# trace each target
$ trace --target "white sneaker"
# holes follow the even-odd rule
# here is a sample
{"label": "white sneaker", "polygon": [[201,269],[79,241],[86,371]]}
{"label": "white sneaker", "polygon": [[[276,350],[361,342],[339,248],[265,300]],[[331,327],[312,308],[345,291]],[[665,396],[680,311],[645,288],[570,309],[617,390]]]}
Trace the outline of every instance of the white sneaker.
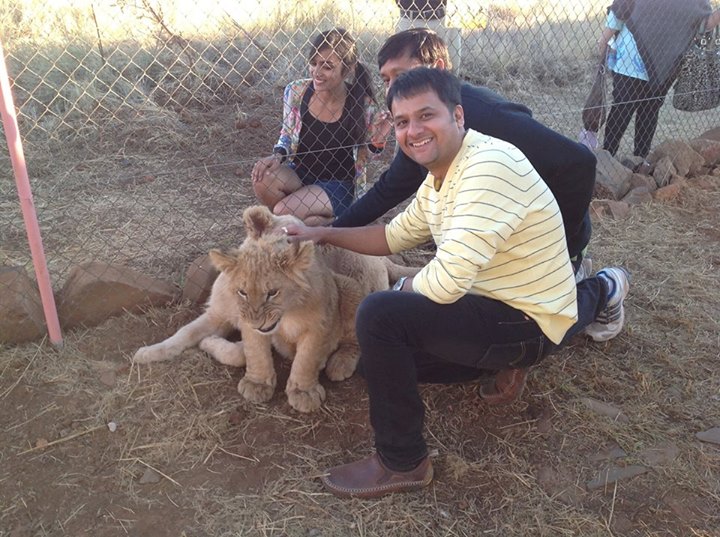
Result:
{"label": "white sneaker", "polygon": [[593,340],[600,342],[610,340],[619,334],[623,327],[625,315],[623,302],[629,291],[630,274],[627,270],[621,267],[609,267],[599,271],[596,276],[604,278],[608,284],[609,293],[607,304],[603,311],[598,315],[594,322],[589,325],[585,328],[585,333],[590,336]]}
{"label": "white sneaker", "polygon": [[582,260],[580,265],[575,275],[575,280],[576,284],[580,283],[583,280],[590,277],[592,274],[592,258],[585,256]]}

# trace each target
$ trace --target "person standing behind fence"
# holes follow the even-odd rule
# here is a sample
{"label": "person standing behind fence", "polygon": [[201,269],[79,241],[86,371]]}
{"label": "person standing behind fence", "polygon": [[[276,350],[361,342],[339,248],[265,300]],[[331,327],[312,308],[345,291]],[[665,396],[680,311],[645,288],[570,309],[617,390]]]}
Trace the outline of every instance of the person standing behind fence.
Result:
{"label": "person standing behind fence", "polygon": [[[683,53],[690,44],[702,20],[710,15],[712,10],[708,0],[615,0],[609,8],[605,28],[598,43],[600,57],[608,57],[608,67],[613,74],[612,104],[606,122],[603,148],[615,156],[631,118],[635,115],[634,155],[645,159],[649,153],[658,123],[659,113],[665,98],[677,75]],[[716,11],[708,18],[707,30],[713,29],[720,21],[720,12]],[[646,161],[636,168],[642,172],[649,168]]]}
{"label": "person standing behind fence", "polygon": [[448,47],[450,63],[445,67],[452,70],[458,75],[460,70],[462,51],[462,35],[459,28],[454,28],[446,26],[447,16],[447,0],[395,0],[400,12],[396,27],[396,33],[418,27],[424,27],[434,31],[443,38]]}
{"label": "person standing behind fence", "polygon": [[[390,126],[385,114],[380,112],[375,99],[370,76],[366,67],[359,62],[355,40],[345,29],[337,28],[319,34],[312,40],[309,57],[311,78],[291,82],[284,90],[283,123],[279,139],[270,156],[262,158],[254,165],[251,175],[254,191],[259,201],[270,208],[275,215],[293,214],[310,225],[322,225],[341,215],[353,201],[357,190],[364,189],[366,178],[366,162],[369,155],[382,152]],[[353,78],[351,83],[345,82],[347,77]]]}

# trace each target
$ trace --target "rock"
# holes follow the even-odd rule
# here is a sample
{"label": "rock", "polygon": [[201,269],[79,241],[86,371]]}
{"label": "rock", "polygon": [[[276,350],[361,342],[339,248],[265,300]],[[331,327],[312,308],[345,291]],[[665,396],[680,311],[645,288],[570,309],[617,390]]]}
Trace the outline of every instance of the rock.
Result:
{"label": "rock", "polygon": [[608,200],[592,200],[589,207],[589,211],[591,218],[600,219],[607,218],[611,216],[610,210],[606,203],[603,203]]}
{"label": "rock", "polygon": [[219,273],[217,269],[212,264],[208,254],[199,257],[192,262],[186,271],[182,296],[183,301],[187,300],[194,304],[204,304],[209,297],[212,286]]}
{"label": "rock", "polygon": [[600,218],[611,218],[619,220],[627,218],[630,213],[630,205],[623,201],[619,201],[605,199],[601,200],[592,200],[590,206],[590,215]]}
{"label": "rock", "polygon": [[638,205],[651,202],[653,201],[653,197],[651,191],[646,187],[637,187],[632,189],[623,197],[622,202],[623,202],[629,205]]}
{"label": "rock", "polygon": [[589,397],[579,399],[589,409],[599,414],[609,417],[615,421],[624,423],[628,423],[629,421],[628,417],[622,413],[622,410],[614,406]]}
{"label": "rock", "polygon": [[677,170],[673,164],[672,160],[668,157],[663,157],[655,163],[655,165],[652,176],[658,188],[665,186],[670,183],[671,178],[673,175],[677,175]]}
{"label": "rock", "polygon": [[602,488],[608,485],[624,479],[629,479],[636,476],[641,475],[649,471],[649,468],[639,465],[631,465],[623,467],[612,465],[601,471],[599,475],[587,483],[586,486],[588,490],[594,490]]}
{"label": "rock", "polygon": [[678,174],[684,176],[694,175],[701,170],[705,162],[703,157],[694,150],[688,143],[678,140],[669,140],[656,147],[647,160],[653,164],[657,163],[664,157],[669,157],[676,169]]}
{"label": "rock", "polygon": [[703,157],[705,166],[711,167],[720,162],[720,141],[705,139],[701,138],[697,138],[690,141],[689,144],[695,151]]}
{"label": "rock", "polygon": [[720,141],[720,127],[716,127],[707,131],[706,131],[699,136],[699,138],[704,139],[716,141]]}
{"label": "rock", "polygon": [[687,181],[683,179],[682,181],[677,181],[672,183],[657,190],[653,193],[653,197],[656,201],[661,202],[671,202],[676,200],[679,196],[681,191],[684,187]]}
{"label": "rock", "polygon": [[632,171],[638,170],[643,163],[644,162],[644,158],[633,155],[624,158],[620,161],[622,165],[631,170]]}
{"label": "rock", "polygon": [[630,179],[632,175],[632,171],[624,166],[605,150],[597,150],[596,155],[597,159],[596,178],[594,194],[595,198],[619,200],[630,190]]}
{"label": "rock", "polygon": [[612,215],[616,220],[620,220],[629,217],[631,209],[628,203],[621,201],[616,201],[608,200],[608,204],[610,211]]}
{"label": "rock", "polygon": [[99,324],[110,317],[121,314],[126,311],[138,311],[149,306],[164,306],[176,299],[176,289],[169,283],[146,276],[126,267],[97,262],[91,262],[71,268],[68,279],[60,293],[59,313],[61,324],[66,328],[71,328],[79,325],[92,326]]}
{"label": "rock", "polygon": [[46,334],[46,326],[41,299],[38,288],[35,282],[29,278],[25,270],[20,267],[0,267],[0,343],[10,343],[15,344],[40,339]]}
{"label": "rock", "polygon": [[619,445],[615,444],[611,444],[596,454],[591,456],[590,460],[595,462],[600,461],[608,461],[616,459],[620,459],[625,458],[627,454]]}
{"label": "rock", "polygon": [[697,438],[702,441],[716,444],[720,444],[720,427],[716,427],[710,429],[706,431],[696,433]]}
{"label": "rock", "polygon": [[678,457],[680,450],[676,444],[669,442],[664,442],[652,447],[645,449],[638,453],[638,456],[645,465],[652,467],[660,466],[668,464],[674,461]]}
{"label": "rock", "polygon": [[631,190],[636,188],[643,187],[647,188],[649,191],[653,191],[658,187],[653,177],[641,174],[634,173],[631,177],[630,184],[630,188]]}
{"label": "rock", "polygon": [[151,468],[147,468],[141,477],[139,481],[140,484],[149,484],[156,483],[160,482],[161,478],[160,474],[159,474]]}

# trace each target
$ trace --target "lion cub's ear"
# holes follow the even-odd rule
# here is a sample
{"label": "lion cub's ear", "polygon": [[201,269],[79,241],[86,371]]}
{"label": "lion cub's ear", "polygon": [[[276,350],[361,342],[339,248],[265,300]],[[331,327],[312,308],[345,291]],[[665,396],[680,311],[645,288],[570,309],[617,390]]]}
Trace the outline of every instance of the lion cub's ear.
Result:
{"label": "lion cub's ear", "polygon": [[272,230],[273,224],[273,215],[267,207],[263,206],[250,206],[243,213],[243,219],[248,236],[253,239],[257,239],[267,231]]}
{"label": "lion cub's ear", "polygon": [[209,255],[211,262],[215,268],[221,272],[225,272],[231,269],[236,266],[237,262],[237,257],[230,254],[227,254],[217,249],[213,249],[209,251]]}

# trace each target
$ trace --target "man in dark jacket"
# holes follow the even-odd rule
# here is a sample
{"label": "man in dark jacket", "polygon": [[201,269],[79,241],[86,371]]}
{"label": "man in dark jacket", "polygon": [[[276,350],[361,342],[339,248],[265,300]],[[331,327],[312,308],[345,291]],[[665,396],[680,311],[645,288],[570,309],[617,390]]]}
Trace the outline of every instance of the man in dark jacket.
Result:
{"label": "man in dark jacket", "polygon": [[[523,105],[510,102],[486,88],[466,84],[462,84],[461,95],[466,127],[509,142],[522,151],[549,187],[558,202],[564,223],[568,249],[578,280],[590,275],[586,265],[581,264],[591,235],[591,225],[588,210],[595,182],[596,158],[590,150],[552,130],[533,119],[531,111]],[[357,227],[370,223],[415,193],[427,174],[427,170],[413,161],[399,150],[392,163],[367,193],[359,199],[332,224],[336,227]],[[401,73],[420,66],[446,68],[448,61],[447,47],[435,32],[422,28],[415,28],[395,34],[388,39],[378,53],[378,61],[381,75],[387,90]]]}

